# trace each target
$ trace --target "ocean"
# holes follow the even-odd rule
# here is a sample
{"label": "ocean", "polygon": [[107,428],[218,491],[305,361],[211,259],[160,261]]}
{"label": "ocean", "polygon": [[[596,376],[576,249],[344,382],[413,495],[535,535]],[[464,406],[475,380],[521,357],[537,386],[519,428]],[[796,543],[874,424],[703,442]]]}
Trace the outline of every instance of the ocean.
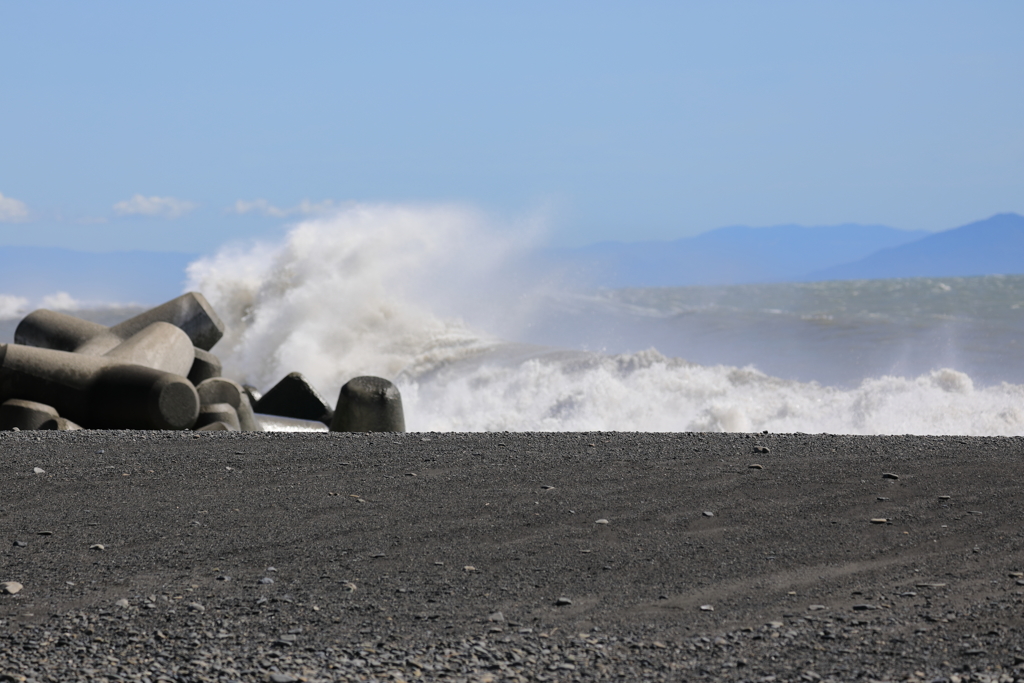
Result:
{"label": "ocean", "polygon": [[[598,289],[576,278],[570,269],[538,265],[532,257],[543,233],[535,224],[494,226],[481,215],[457,206],[352,206],[337,214],[298,223],[278,242],[232,244],[188,266],[188,289],[203,292],[227,324],[226,336],[213,350],[223,360],[226,376],[266,390],[289,372],[300,371],[333,403],[343,382],[363,373],[388,377],[401,389],[409,431],[707,431],[792,433],[1024,435],[1024,276],[784,283],[719,287]],[[110,325],[134,310],[112,307],[82,313]],[[8,342],[17,321],[9,319],[0,325]]]}
{"label": "ocean", "polygon": [[227,375],[266,389],[289,371],[302,371],[332,402],[344,381],[361,374],[384,375],[400,386],[410,431],[698,431],[892,434],[1024,435],[1024,276],[792,283],[739,286],[600,290],[584,287],[563,270],[540,271],[528,261],[536,232],[490,226],[483,217],[456,207],[356,206],[333,216],[300,223],[277,244],[235,245],[189,266],[190,288],[204,292],[228,324],[229,333],[216,349]]}

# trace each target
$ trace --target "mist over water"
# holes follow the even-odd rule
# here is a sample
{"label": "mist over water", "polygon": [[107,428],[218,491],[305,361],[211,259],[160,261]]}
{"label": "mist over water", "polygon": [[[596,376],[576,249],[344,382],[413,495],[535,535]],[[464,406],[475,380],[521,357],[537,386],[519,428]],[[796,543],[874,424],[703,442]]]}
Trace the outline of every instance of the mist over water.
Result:
{"label": "mist over water", "polygon": [[204,292],[229,327],[215,351],[224,363],[226,375],[267,389],[288,372],[302,371],[332,403],[345,380],[367,373],[394,379],[402,391],[410,431],[539,430],[738,431],[1024,435],[1024,371],[1019,357],[1024,338],[1024,278],[988,278],[605,291],[582,291],[555,268],[540,270],[530,259],[535,231],[495,227],[479,214],[461,207],[363,205],[295,226],[281,243],[228,247],[189,266],[190,288]]}

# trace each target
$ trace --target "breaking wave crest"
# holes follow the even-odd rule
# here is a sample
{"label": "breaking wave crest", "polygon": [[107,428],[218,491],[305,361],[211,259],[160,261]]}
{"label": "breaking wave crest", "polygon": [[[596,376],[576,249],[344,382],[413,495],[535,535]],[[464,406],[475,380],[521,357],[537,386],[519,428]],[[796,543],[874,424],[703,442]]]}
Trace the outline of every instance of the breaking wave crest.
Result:
{"label": "breaking wave crest", "polygon": [[[1024,435],[1024,386],[1007,384],[977,388],[967,374],[943,368],[915,377],[870,377],[847,389],[773,378],[751,367],[695,364],[651,350],[614,355],[517,344],[512,324],[547,285],[533,274],[528,285],[514,277],[517,260],[527,253],[530,240],[513,238],[470,209],[448,206],[355,205],[332,215],[296,224],[281,243],[230,247],[189,267],[190,288],[204,292],[227,325],[228,333],[216,348],[227,374],[265,390],[290,371],[301,371],[331,401],[343,383],[356,375],[373,374],[393,379],[402,390],[408,428],[414,431],[540,430],[733,431]],[[501,329],[505,340],[489,333],[486,329]]]}

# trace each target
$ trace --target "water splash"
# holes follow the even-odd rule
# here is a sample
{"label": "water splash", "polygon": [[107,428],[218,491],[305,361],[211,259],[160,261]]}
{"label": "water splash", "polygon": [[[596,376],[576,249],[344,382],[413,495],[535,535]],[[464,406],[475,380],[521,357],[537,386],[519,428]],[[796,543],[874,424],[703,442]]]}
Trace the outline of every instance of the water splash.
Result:
{"label": "water splash", "polygon": [[904,378],[886,373],[844,389],[769,376],[753,367],[692,363],[650,350],[616,355],[512,343],[481,330],[501,329],[503,339],[516,339],[514,319],[530,319],[530,310],[553,283],[531,275],[528,283],[513,277],[532,241],[497,228],[475,211],[453,206],[358,205],[294,226],[281,243],[231,247],[189,266],[190,288],[203,291],[228,325],[228,333],[216,349],[227,375],[265,389],[290,371],[301,371],[326,397],[333,398],[347,379],[364,373],[392,378],[402,390],[410,430],[545,430],[736,431],[1024,435],[1024,386],[1003,383],[979,388],[967,374],[946,368]]}

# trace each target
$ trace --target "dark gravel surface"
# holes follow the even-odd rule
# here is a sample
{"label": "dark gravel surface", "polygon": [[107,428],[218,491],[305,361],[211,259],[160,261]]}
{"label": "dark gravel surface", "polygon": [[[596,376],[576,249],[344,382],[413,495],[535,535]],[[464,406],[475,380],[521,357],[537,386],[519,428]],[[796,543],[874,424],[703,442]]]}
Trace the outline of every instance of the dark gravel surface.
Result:
{"label": "dark gravel surface", "polygon": [[0,590],[0,682],[15,681],[686,680],[821,680],[1024,681],[1024,438],[703,434],[265,434],[88,432],[0,433],[0,581],[23,585],[13,596]]}

